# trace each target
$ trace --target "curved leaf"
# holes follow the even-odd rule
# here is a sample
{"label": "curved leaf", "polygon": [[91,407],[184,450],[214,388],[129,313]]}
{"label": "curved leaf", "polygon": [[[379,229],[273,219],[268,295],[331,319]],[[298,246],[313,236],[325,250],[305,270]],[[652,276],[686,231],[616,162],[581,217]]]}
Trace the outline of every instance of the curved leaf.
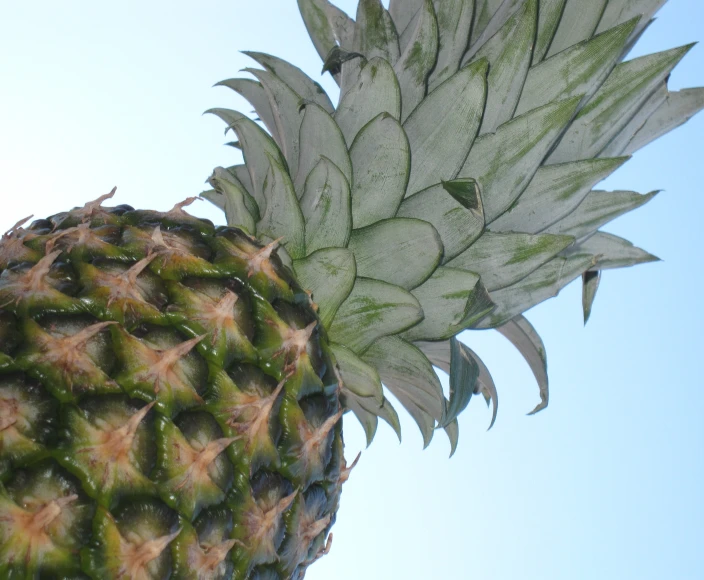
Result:
{"label": "curved leaf", "polygon": [[244,53],[281,79],[284,82],[304,100],[315,103],[331,114],[334,112],[334,107],[328,96],[320,84],[316,82],[307,75],[299,68],[284,60],[268,54],[250,51],[244,51]]}
{"label": "curved leaf", "polygon": [[422,100],[426,94],[428,77],[436,62],[438,45],[438,29],[435,14],[431,0],[424,0],[423,6],[420,12],[413,32],[406,47],[394,67],[400,85],[402,97],[402,107],[401,120],[404,121]]}
{"label": "curved leaf", "polygon": [[305,256],[304,219],[290,178],[284,166],[273,157],[269,157],[270,168],[265,180],[263,194],[266,200],[266,209],[257,225],[256,229],[259,236],[267,236],[273,240],[282,238],[282,243],[290,256],[295,259]]}
{"label": "curved leaf", "polygon": [[263,87],[259,82],[250,79],[236,78],[234,79],[228,79],[215,84],[215,86],[225,86],[235,91],[247,100],[254,108],[257,114],[264,124],[276,142],[279,138],[273,112],[271,106],[269,99]]}
{"label": "curved leaf", "polygon": [[565,4],[559,24],[547,54],[548,58],[580,42],[590,39],[595,31],[609,0],[567,0]]}
{"label": "curved leaf", "polygon": [[518,316],[496,329],[512,343],[525,359],[539,384],[541,402],[528,414],[534,414],[546,408],[549,402],[549,388],[547,370],[547,361],[545,349],[542,340],[528,320],[522,316]]}
{"label": "curved leaf", "polygon": [[352,167],[343,135],[334,120],[323,108],[316,104],[310,103],[305,107],[300,130],[300,151],[298,165],[298,172],[294,181],[294,185],[299,198],[302,196],[307,179],[312,170],[320,161],[323,156],[329,159],[344,175],[349,184],[352,180]]}
{"label": "curved leaf", "polygon": [[439,43],[437,61],[429,80],[429,90],[432,90],[458,71],[468,43],[474,12],[474,0],[433,0],[438,25]]}
{"label": "curved leaf", "polygon": [[349,240],[349,249],[354,252],[358,276],[380,280],[409,290],[419,285],[431,275],[441,260],[443,250],[441,241],[434,227],[426,221],[404,218],[390,218],[361,229],[354,230]]}
{"label": "curved leaf", "polygon": [[[425,315],[423,321],[411,328],[401,335],[406,341],[429,340],[440,340],[452,337],[469,325],[466,320],[470,300],[474,294],[481,294],[483,290],[478,275],[463,270],[441,266],[420,286],[414,289],[412,293],[418,300]],[[482,315],[490,311],[493,305],[487,305]]]}
{"label": "curved leaf", "polygon": [[[432,223],[440,237],[444,248],[443,263],[447,262],[469,247],[481,234],[484,229],[483,208],[475,181],[470,179],[460,179],[432,186],[404,200],[398,211],[398,217],[422,219]],[[468,197],[462,203],[449,193],[447,187],[465,186],[467,196],[474,193],[473,205]]]}
{"label": "curved leaf", "polygon": [[595,271],[588,271],[582,274],[582,301],[584,321],[585,326],[590,317],[594,300],[598,289],[601,277],[601,270]]}
{"label": "curved leaf", "polygon": [[450,340],[451,355],[450,372],[450,398],[446,405],[441,425],[445,427],[454,421],[467,406],[475,390],[479,372],[479,368],[468,348],[453,336]]}
{"label": "curved leaf", "polygon": [[404,127],[410,144],[412,165],[407,194],[409,196],[441,181],[455,179],[471,148],[480,125],[486,97],[486,77],[488,64],[484,59],[462,69],[429,94],[404,123]]}
{"label": "curved leaf", "polygon": [[518,103],[531,62],[532,54],[531,49],[534,42],[538,15],[538,0],[526,0],[518,11],[508,19],[502,28],[477,51],[472,60],[486,58],[489,62],[489,72],[487,82],[487,102],[479,134],[492,133],[501,125],[511,119]]}
{"label": "curved leaf", "polygon": [[318,307],[317,313],[324,327],[329,328],[339,307],[349,295],[354,285],[356,274],[356,267],[353,253],[349,250],[344,248],[327,248],[316,251],[305,258],[293,261],[293,267],[297,278],[303,288],[312,293],[312,299]]}
{"label": "curved leaf", "polygon": [[669,74],[674,67],[694,45],[689,45],[684,47],[646,56],[619,64],[574,120],[556,148],[549,158],[549,164],[596,157],[626,125]]}
{"label": "curved leaf", "polygon": [[296,176],[297,172],[299,152],[299,139],[301,120],[300,108],[302,103],[301,97],[273,73],[256,69],[248,68],[245,71],[250,73],[258,79],[266,92],[270,102],[278,137],[278,143],[285,158],[292,177]]}
{"label": "curved leaf", "polygon": [[585,95],[589,96],[595,92],[619,59],[627,42],[637,23],[635,19],[616,27],[590,40],[582,42],[532,67],[529,72],[515,114],[519,115],[540,106],[561,99]]}
{"label": "curved leaf", "polygon": [[383,6],[380,0],[359,0],[356,19],[354,48],[363,54],[368,59],[379,57],[383,58],[393,66],[399,58],[400,52],[398,35],[392,19],[388,12]]}
{"label": "curved leaf", "polygon": [[345,247],[349,239],[352,225],[351,221],[350,194],[349,184],[344,175],[337,166],[325,157],[322,157],[310,173],[306,181],[303,194],[300,201],[300,207],[305,220],[305,237],[307,253],[311,253],[317,250],[332,247]]}
{"label": "curved leaf", "polygon": [[552,103],[515,118],[501,126],[495,133],[482,136],[477,139],[460,173],[460,177],[471,177],[477,180],[480,187],[486,223],[490,223],[510,207],[523,191],[535,174],[549,150],[571,119],[580,99],[577,97]]}
{"label": "curved leaf", "polygon": [[570,255],[590,254],[596,257],[593,268],[598,270],[628,267],[644,263],[659,261],[657,257],[635,246],[629,241],[614,235],[603,232],[598,232],[569,250]]}
{"label": "curved leaf", "polygon": [[373,119],[382,113],[387,113],[396,119],[400,119],[401,101],[401,94],[395,72],[388,62],[380,58],[376,58],[366,62],[361,69],[359,79],[342,97],[334,117],[345,137],[346,143],[350,146],[359,131]]}
{"label": "curved leaf", "polygon": [[539,63],[544,59],[548,49],[557,29],[566,1],[567,0],[540,0],[539,12],[538,29],[533,55],[532,64],[535,65]]}
{"label": "curved leaf", "polygon": [[466,250],[448,263],[448,266],[469,270],[481,276],[482,282],[489,292],[514,284],[547,262],[574,242],[574,237],[567,235],[533,235],[513,232],[505,233],[486,232]]}
{"label": "curved leaf", "polygon": [[620,157],[616,158],[594,159],[540,167],[526,189],[509,209],[490,224],[491,232],[520,231],[533,234],[538,233],[567,215],[578,206],[591,190],[594,185],[604,179],[625,163],[630,157]]}
{"label": "curved leaf", "polygon": [[227,225],[241,228],[251,235],[256,235],[256,222],[259,217],[258,215],[254,216],[250,212],[248,208],[254,200],[248,204],[246,199],[249,195],[244,188],[231,173],[222,168],[218,167],[214,171],[208,182],[223,196],[224,204],[223,209],[226,215]]}
{"label": "curved leaf", "polygon": [[410,149],[406,135],[398,121],[387,113],[382,113],[371,121],[358,133],[349,151],[354,174],[352,190],[352,207],[353,227],[358,228],[370,225],[380,220],[393,217],[397,211],[406,191],[410,170]]}
{"label": "curved leaf", "polygon": [[607,192],[603,191],[591,191],[578,207],[568,215],[545,230],[545,233],[562,234],[573,236],[578,239],[585,237],[595,231],[606,223],[645,204],[657,195],[657,191],[642,195],[636,192],[624,191]]}
{"label": "curved leaf", "polygon": [[374,342],[361,358],[378,371],[383,383],[408,411],[417,423],[423,436],[426,448],[432,438],[435,421],[442,418],[444,399],[441,385],[429,361],[418,348],[397,337],[383,337]]}
{"label": "curved leaf", "polygon": [[396,334],[418,323],[423,317],[423,312],[419,302],[413,295],[400,287],[376,280],[358,278],[349,296],[338,310],[329,331],[331,340],[343,344],[356,353],[363,353],[377,338]]}

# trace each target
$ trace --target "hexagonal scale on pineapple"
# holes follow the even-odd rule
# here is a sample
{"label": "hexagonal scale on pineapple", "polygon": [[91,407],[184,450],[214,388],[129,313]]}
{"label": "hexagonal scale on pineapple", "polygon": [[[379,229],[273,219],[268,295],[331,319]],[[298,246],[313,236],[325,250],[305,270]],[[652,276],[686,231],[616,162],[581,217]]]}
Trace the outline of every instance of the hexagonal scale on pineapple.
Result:
{"label": "hexagonal scale on pineapple", "polygon": [[104,371],[87,350],[89,342],[97,335],[116,322],[102,322],[88,326],[71,335],[57,336],[53,332],[48,332],[32,319],[27,319],[24,324],[25,348],[16,357],[16,364],[30,375],[40,380],[51,393],[61,402],[72,402],[78,396],[88,393],[120,393],[122,389]]}
{"label": "hexagonal scale on pineapple", "polygon": [[14,463],[22,463],[35,460],[46,454],[47,450],[44,445],[54,426],[55,403],[39,386],[32,384],[19,375],[0,378],[0,460],[8,460]]}
{"label": "hexagonal scale on pineapple", "polygon": [[157,468],[154,477],[163,500],[186,517],[192,519],[205,507],[215,505],[223,501],[231,478],[229,464],[224,457],[219,457],[236,438],[232,437],[218,437],[219,428],[202,421],[205,416],[195,417],[186,427],[190,432],[188,437],[175,423],[159,415],[156,421],[156,440],[158,452]]}
{"label": "hexagonal scale on pineapple", "polygon": [[236,527],[237,537],[243,542],[243,547],[236,547],[234,552],[242,552],[247,555],[243,558],[235,558],[236,568],[245,567],[246,572],[256,566],[279,561],[278,550],[283,540],[285,532],[284,515],[291,506],[299,491],[290,492],[290,486],[279,475],[268,472],[260,472],[254,476],[248,495],[242,499],[240,513]]}
{"label": "hexagonal scale on pineapple", "polygon": [[82,559],[89,575],[95,578],[110,578],[116,580],[150,580],[167,577],[171,566],[171,554],[170,545],[179,534],[181,530],[174,525],[169,525],[174,518],[172,513],[157,502],[147,501],[139,501],[129,505],[114,515],[103,508],[99,508],[94,522],[94,544],[83,550]]}
{"label": "hexagonal scale on pineapple", "polygon": [[279,240],[275,240],[264,248],[255,245],[241,232],[229,229],[222,232],[213,239],[216,255],[213,261],[221,270],[223,274],[228,274],[248,281],[254,290],[268,300],[279,298],[290,300],[294,297],[289,282],[283,277],[280,262],[271,259],[278,245]]}
{"label": "hexagonal scale on pineapple", "polygon": [[258,355],[250,340],[254,335],[249,318],[248,305],[249,300],[244,300],[244,305],[240,305],[240,296],[230,289],[200,287],[190,288],[182,284],[173,283],[167,286],[172,304],[167,308],[167,315],[182,331],[191,336],[208,335],[207,339],[198,344],[198,349],[205,358],[219,366],[227,366],[236,360],[254,362],[258,359]]}
{"label": "hexagonal scale on pineapple", "polygon": [[282,403],[281,417],[283,429],[281,448],[282,460],[281,472],[291,479],[304,489],[314,482],[323,480],[325,475],[325,467],[329,461],[332,451],[333,431],[343,414],[342,408],[321,423],[312,414],[311,418],[320,424],[311,423],[298,402],[286,397]]}
{"label": "hexagonal scale on pineapple", "polygon": [[64,576],[81,572],[74,554],[88,538],[93,511],[80,490],[79,485],[68,479],[52,462],[44,462],[28,470],[17,470],[0,490],[0,577],[38,577],[40,573],[52,573]]}
{"label": "hexagonal scale on pineapple", "polygon": [[45,256],[34,265],[26,271],[16,270],[4,270],[0,276],[0,308],[6,308],[16,313],[41,311],[74,313],[82,310],[78,302],[55,288],[49,276],[52,267],[62,252],[57,250]]}
{"label": "hexagonal scale on pineapple", "polygon": [[278,454],[271,432],[271,421],[278,410],[279,396],[283,390],[286,381],[281,381],[271,392],[267,391],[267,387],[261,384],[243,391],[225,372],[220,372],[216,377],[208,399],[207,408],[214,415],[225,432],[234,438],[237,458],[242,455],[250,472],[265,464],[276,466],[279,462]]}
{"label": "hexagonal scale on pineapple", "polygon": [[0,239],[0,271],[14,263],[29,262],[35,263],[39,261],[41,254],[25,245],[25,241],[32,239],[35,235],[27,231],[21,227],[32,217],[30,216],[19,221],[7,232]]}
{"label": "hexagonal scale on pineapple", "polygon": [[[299,494],[286,517],[287,529],[287,536],[281,551],[281,564],[287,574],[291,574],[300,565],[306,566],[316,559],[319,552],[325,550],[325,538],[321,535],[329,528],[332,518],[332,514],[327,512],[327,505],[328,501],[324,491],[320,486],[314,486],[304,494]],[[315,546],[314,553],[308,554]]]}
{"label": "hexagonal scale on pineapple", "polygon": [[149,472],[151,465],[142,451],[150,434],[143,421],[155,403],[151,403],[137,410],[116,400],[86,410],[70,407],[64,411],[64,420],[67,430],[67,436],[59,448],[58,459],[64,467],[79,477],[83,483],[84,489],[102,505],[108,508],[122,496],[136,493],[155,494],[155,485],[144,474]]}
{"label": "hexagonal scale on pineapple", "polygon": [[144,271],[157,256],[153,254],[125,269],[117,264],[110,263],[104,265],[105,269],[100,269],[93,264],[79,263],[75,265],[84,288],[80,297],[94,315],[102,319],[114,320],[130,325],[136,322],[150,322],[159,323],[163,321],[163,315],[158,309],[155,301],[159,298],[159,282],[150,277]]}
{"label": "hexagonal scale on pineapple", "polygon": [[167,416],[171,416],[181,410],[202,404],[203,400],[198,390],[203,388],[205,381],[202,360],[196,354],[191,352],[198,343],[205,339],[205,334],[187,341],[173,344],[177,338],[173,335],[151,334],[152,340],[136,338],[119,326],[112,326],[111,329],[117,355],[124,367],[114,380],[131,396],[150,402],[155,401],[159,412]]}

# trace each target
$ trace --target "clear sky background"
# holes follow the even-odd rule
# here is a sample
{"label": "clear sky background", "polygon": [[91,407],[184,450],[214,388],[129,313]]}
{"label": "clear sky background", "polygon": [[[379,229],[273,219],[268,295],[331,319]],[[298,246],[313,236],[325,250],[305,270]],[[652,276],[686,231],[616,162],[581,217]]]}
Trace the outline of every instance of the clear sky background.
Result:
{"label": "clear sky background", "polygon": [[[440,433],[425,452],[413,421],[404,416],[402,445],[384,424],[346,486],[331,553],[312,567],[307,577],[313,580],[477,579],[486,580],[694,580],[704,578],[704,434],[703,327],[702,290],[704,115],[642,151],[602,186],[609,189],[664,190],[652,203],[606,227],[661,257],[663,262],[605,273],[589,326],[583,328],[578,284],[528,313],[546,343],[551,383],[551,407],[535,417],[524,416],[538,401],[537,387],[525,363],[506,340],[493,331],[465,333],[461,337],[488,363],[498,387],[501,403],[495,428],[486,433],[490,415],[482,402],[474,400],[460,421],[460,447],[450,461],[448,444]],[[227,89],[210,86],[253,64],[237,50],[258,50],[284,57],[319,79],[320,62],[306,34],[293,0],[110,1],[3,1],[0,30],[0,231],[28,214],[47,215],[90,201],[118,185],[115,202],[164,209],[200,191],[213,166],[234,164],[237,152],[224,146],[223,123],[200,112],[214,106],[251,109]],[[699,0],[670,0],[635,51],[639,56],[704,38],[704,4]],[[672,75],[671,88],[704,85],[704,49],[696,46]],[[363,446],[362,432],[351,418],[346,423],[348,455],[352,459]],[[194,211],[220,222],[222,218],[203,201]],[[344,0],[339,5],[352,12],[357,2]],[[329,77],[321,82],[336,95]]]}

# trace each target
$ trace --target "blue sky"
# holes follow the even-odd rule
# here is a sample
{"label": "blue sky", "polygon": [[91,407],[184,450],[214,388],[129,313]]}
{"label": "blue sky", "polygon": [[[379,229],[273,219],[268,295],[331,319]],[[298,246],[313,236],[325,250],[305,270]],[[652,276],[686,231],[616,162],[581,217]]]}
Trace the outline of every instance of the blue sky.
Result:
{"label": "blue sky", "polygon": [[[606,227],[664,259],[660,263],[605,273],[589,326],[582,326],[579,288],[575,285],[527,314],[546,342],[551,384],[551,407],[535,417],[524,416],[538,401],[537,388],[524,361],[503,338],[493,331],[466,333],[461,337],[486,360],[499,389],[501,406],[495,428],[486,433],[490,415],[477,400],[461,418],[458,454],[448,461],[448,445],[440,435],[424,452],[414,424],[404,416],[402,445],[384,425],[345,488],[331,553],[311,568],[310,580],[384,579],[519,580],[704,579],[704,470],[704,383],[702,376],[704,309],[700,296],[702,286],[704,115],[640,152],[601,187],[611,189],[664,190],[652,203]],[[321,63],[308,40],[293,0],[126,1],[118,3],[67,0],[6,3],[0,23],[1,80],[0,137],[1,231],[28,214],[48,215],[95,198],[118,185],[116,202],[164,209],[200,191],[213,166],[233,164],[236,152],[224,146],[221,121],[199,114],[213,105],[251,110],[226,89],[210,86],[252,64],[238,50],[257,50],[283,56],[318,79]],[[670,0],[633,54],[659,51],[703,38],[704,5],[696,0]],[[704,48],[695,47],[670,78],[673,89],[704,84]],[[363,445],[361,429],[347,419],[346,434],[350,459]],[[219,222],[223,219],[203,201],[195,211]],[[352,11],[356,2],[345,0],[340,6]]]}

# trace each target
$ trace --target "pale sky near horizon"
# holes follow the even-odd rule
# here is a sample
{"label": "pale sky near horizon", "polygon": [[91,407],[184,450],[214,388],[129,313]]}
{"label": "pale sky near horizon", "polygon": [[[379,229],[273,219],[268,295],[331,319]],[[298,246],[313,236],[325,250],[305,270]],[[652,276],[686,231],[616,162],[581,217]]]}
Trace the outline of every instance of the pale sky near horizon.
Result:
{"label": "pale sky near horizon", "polygon": [[[460,446],[454,458],[448,459],[449,446],[440,432],[426,451],[414,423],[402,413],[403,443],[384,424],[345,486],[331,553],[310,568],[309,580],[695,580],[704,578],[704,384],[700,363],[704,362],[702,286],[704,114],[642,151],[599,188],[663,191],[651,203],[605,227],[662,258],[662,262],[605,273],[589,324],[582,328],[580,288],[574,283],[559,296],[527,313],[546,343],[551,383],[551,407],[533,418],[524,416],[538,401],[538,390],[527,366],[504,338],[492,331],[464,333],[461,337],[487,362],[499,390],[500,406],[496,426],[486,433],[490,415],[482,401],[473,401],[460,420]],[[200,113],[210,107],[252,108],[226,89],[210,87],[253,63],[237,51],[256,50],[282,56],[319,80],[320,62],[308,39],[293,0],[122,1],[110,2],[28,0],[4,3],[0,25],[0,196],[0,232],[28,214],[49,215],[92,199],[118,186],[115,202],[164,209],[200,191],[213,166],[234,164],[237,153],[224,145],[223,123]],[[637,56],[704,39],[704,4],[699,0],[669,0],[632,55]],[[696,46],[672,75],[670,89],[704,85],[704,48]],[[364,444],[360,427],[346,417],[346,441],[350,460]],[[218,212],[202,201],[193,212],[222,222]],[[353,13],[356,1],[340,0],[339,6]],[[327,76],[320,81],[335,95],[334,85]]]}

